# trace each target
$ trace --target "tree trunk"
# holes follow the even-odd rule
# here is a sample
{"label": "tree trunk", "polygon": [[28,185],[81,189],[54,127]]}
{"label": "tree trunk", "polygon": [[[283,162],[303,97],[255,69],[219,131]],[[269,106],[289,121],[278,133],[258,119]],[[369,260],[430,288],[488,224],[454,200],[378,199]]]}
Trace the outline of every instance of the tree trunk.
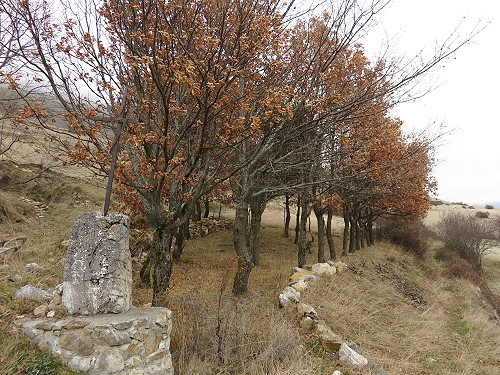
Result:
{"label": "tree trunk", "polygon": [[210,208],[210,204],[208,203],[210,203],[209,199],[205,199],[204,202],[204,213],[203,217],[206,218],[210,217],[209,216]]}
{"label": "tree trunk", "polygon": [[349,212],[350,230],[349,249],[349,253],[354,253],[356,249],[356,243],[357,223],[356,210],[354,209],[350,209]]}
{"label": "tree trunk", "polygon": [[194,215],[194,219],[196,222],[200,222],[202,218],[201,209],[201,203],[199,200],[195,205]]}
{"label": "tree trunk", "polygon": [[242,201],[237,204],[233,233],[233,241],[238,260],[237,270],[233,285],[233,294],[241,294],[246,292],[248,288],[248,281],[250,273],[254,265],[252,261],[252,256],[248,241],[248,235],[247,231],[249,218],[248,217],[248,204]]}
{"label": "tree trunk", "polygon": [[254,266],[258,266],[260,263],[260,230],[262,215],[265,209],[267,201],[265,197],[261,197],[257,198],[252,198],[252,201],[250,205],[251,214],[250,229],[250,250],[252,255]]}
{"label": "tree trunk", "polygon": [[325,252],[324,248],[325,242],[325,221],[323,216],[324,210],[324,209],[315,204],[314,207],[314,212],[317,219],[318,229],[318,262],[320,263],[324,263],[325,261]]}
{"label": "tree trunk", "polygon": [[151,274],[152,260],[151,262],[152,256],[152,252],[150,249],[150,251],[140,270],[140,278],[142,282],[148,286],[151,286]]}
{"label": "tree trunk", "polygon": [[301,201],[301,197],[299,193],[298,197],[297,206],[296,218],[295,233],[294,244],[298,244],[300,228],[300,213]]}
{"label": "tree trunk", "polygon": [[291,218],[290,207],[290,196],[291,195],[287,194],[285,196],[285,209],[284,228],[284,237],[289,237],[289,227]]}
{"label": "tree trunk", "polygon": [[326,235],[330,253],[330,259],[332,260],[336,260],[336,254],[334,244],[333,236],[332,227],[333,209],[331,208],[332,207],[328,208],[328,215],[326,225]]}
{"label": "tree trunk", "polygon": [[366,236],[365,223],[361,222],[359,226],[360,234],[360,244],[361,248],[365,248],[366,246]]}
{"label": "tree trunk", "polygon": [[373,222],[371,219],[367,224],[367,233],[369,240],[369,246],[371,246],[375,244],[373,232]]}
{"label": "tree trunk", "polygon": [[152,281],[153,295],[152,306],[159,307],[166,307],[166,296],[172,269],[172,259],[171,248],[173,236],[172,230],[166,230],[164,225],[154,227],[152,250],[153,251],[152,258],[151,275]]}
{"label": "tree trunk", "polygon": [[342,255],[345,255],[344,256],[348,254],[349,246],[349,233],[350,229],[349,214],[350,216],[349,210],[347,204],[344,204],[343,211],[344,224],[343,239],[343,248]]}
{"label": "tree trunk", "polygon": [[299,226],[298,251],[298,267],[303,267],[306,263],[307,241],[307,221],[311,211],[311,207],[306,196],[302,196],[300,200],[301,204],[300,205],[301,210]]}

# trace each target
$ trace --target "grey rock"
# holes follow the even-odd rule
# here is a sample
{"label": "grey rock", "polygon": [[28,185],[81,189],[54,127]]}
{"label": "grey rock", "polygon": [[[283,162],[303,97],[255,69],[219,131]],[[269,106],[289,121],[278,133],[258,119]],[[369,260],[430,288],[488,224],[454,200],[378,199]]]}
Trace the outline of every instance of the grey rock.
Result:
{"label": "grey rock", "polygon": [[355,343],[354,342],[351,346],[350,344],[350,348],[356,352],[357,353],[361,355],[365,354],[364,353],[364,349],[363,349],[360,347]]}
{"label": "grey rock", "polygon": [[21,299],[25,298],[26,299],[35,300],[41,302],[48,302],[51,298],[51,294],[40,288],[30,285],[26,285],[15,291],[13,298],[16,299]]}
{"label": "grey rock", "polygon": [[314,320],[318,318],[318,316],[316,310],[311,306],[307,304],[303,303],[298,303],[297,306],[297,315],[299,319],[301,319],[305,317],[309,317]]}
{"label": "grey rock", "polygon": [[297,303],[299,302],[301,293],[297,291],[293,288],[289,286],[287,286],[279,296],[279,303],[280,307],[284,307],[290,304],[291,303]]}
{"label": "grey rock", "polygon": [[42,266],[41,268],[38,263],[32,262],[34,263],[30,263],[26,264],[24,268],[28,271],[43,270]]}
{"label": "grey rock", "polygon": [[114,346],[118,346],[126,344],[131,342],[132,340],[128,333],[125,331],[118,331],[112,328],[106,327],[101,328],[96,328],[93,333],[92,337],[101,345]]}
{"label": "grey rock", "polygon": [[93,357],[87,357],[73,356],[70,360],[67,366],[74,370],[85,373],[89,371],[91,367],[95,364],[97,358]]}
{"label": "grey rock", "polygon": [[118,313],[125,312],[131,308],[132,267],[129,246],[129,218],[124,215],[113,213],[106,216],[99,212],[83,214],[76,219],[70,235],[70,242],[65,263],[62,302],[67,309],[69,314],[92,315],[103,313]]}
{"label": "grey rock", "polygon": [[361,367],[368,365],[368,360],[364,357],[353,350],[346,344],[342,343],[339,349],[339,356],[340,362],[346,365]]}
{"label": "grey rock", "polygon": [[87,356],[92,354],[94,346],[90,331],[86,330],[71,330],[73,331],[68,331],[62,334],[59,343],[60,347],[67,350],[72,351],[82,356]]}
{"label": "grey rock", "polygon": [[120,371],[125,368],[125,363],[123,358],[118,348],[110,348],[103,351],[97,359],[94,367],[90,373],[98,375],[105,374],[111,374]]}
{"label": "grey rock", "polygon": [[378,370],[375,374],[376,375],[391,375],[390,373],[382,369]]}

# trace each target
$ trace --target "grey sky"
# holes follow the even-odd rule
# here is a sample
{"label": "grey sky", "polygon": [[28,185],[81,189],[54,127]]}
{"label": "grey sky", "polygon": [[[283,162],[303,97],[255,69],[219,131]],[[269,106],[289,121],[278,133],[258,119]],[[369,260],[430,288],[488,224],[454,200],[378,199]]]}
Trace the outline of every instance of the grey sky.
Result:
{"label": "grey sky", "polygon": [[[455,58],[447,61],[423,83],[438,86],[435,90],[416,102],[402,105],[393,112],[404,121],[406,129],[420,129],[434,122],[445,124],[447,128],[455,129],[454,133],[445,139],[445,144],[439,148],[437,156],[440,161],[434,172],[439,184],[438,196],[444,200],[477,203],[500,201],[500,121],[497,113],[500,106],[500,2],[493,0],[477,0],[473,1],[457,0],[395,0],[379,17],[381,23],[371,32],[369,40],[385,40],[385,33],[392,39],[391,44],[398,52],[411,56],[423,49],[431,53],[434,45],[446,37],[462,22],[461,28],[463,35],[480,21],[488,26],[469,44],[456,53]],[[377,46],[367,46],[368,52]]]}

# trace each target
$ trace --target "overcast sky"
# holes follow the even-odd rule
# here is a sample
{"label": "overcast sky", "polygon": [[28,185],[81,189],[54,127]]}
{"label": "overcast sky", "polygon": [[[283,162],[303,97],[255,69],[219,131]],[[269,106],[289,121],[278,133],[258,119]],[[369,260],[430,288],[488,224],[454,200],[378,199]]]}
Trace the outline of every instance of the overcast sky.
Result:
{"label": "overcast sky", "polygon": [[[431,83],[438,88],[416,102],[402,105],[393,112],[405,122],[405,129],[422,128],[434,122],[455,130],[453,134],[446,137],[445,144],[438,149],[439,164],[435,168],[434,174],[439,183],[438,198],[450,201],[462,201],[468,203],[483,203],[500,202],[500,122],[498,112],[500,106],[500,0],[421,0],[417,1],[403,0],[393,0],[392,4],[382,12],[379,18],[380,23],[370,34],[369,41],[379,40],[382,44],[386,33],[391,39],[391,45],[401,53],[412,56],[423,48],[431,52],[436,41],[441,41],[447,36],[462,22],[462,34],[466,34],[479,22],[487,27],[470,43],[457,52],[453,59],[447,61],[424,84]],[[369,52],[376,47],[366,46]]]}

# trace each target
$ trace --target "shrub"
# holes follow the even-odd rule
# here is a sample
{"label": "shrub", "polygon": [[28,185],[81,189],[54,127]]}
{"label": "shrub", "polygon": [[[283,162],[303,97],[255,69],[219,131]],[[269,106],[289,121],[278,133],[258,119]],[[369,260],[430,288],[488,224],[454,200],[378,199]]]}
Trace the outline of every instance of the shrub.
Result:
{"label": "shrub", "polygon": [[487,254],[492,245],[491,241],[494,237],[494,228],[490,220],[481,220],[474,216],[457,212],[450,212],[439,221],[436,226],[436,231],[446,247],[460,255],[464,259],[468,261],[475,271],[482,271],[481,261],[483,256]]}
{"label": "shrub", "polygon": [[475,215],[477,219],[478,218],[482,218],[481,219],[485,218],[489,218],[489,213],[480,211],[478,211],[478,213],[477,211]]}
{"label": "shrub", "polygon": [[486,205],[485,208],[486,209],[494,209],[494,206],[490,205]]}
{"label": "shrub", "polygon": [[378,239],[385,240],[399,246],[405,250],[413,254],[419,258],[423,259],[429,247],[428,241],[429,233],[428,231],[421,221],[408,221],[386,220],[379,220],[377,223],[376,235]]}

